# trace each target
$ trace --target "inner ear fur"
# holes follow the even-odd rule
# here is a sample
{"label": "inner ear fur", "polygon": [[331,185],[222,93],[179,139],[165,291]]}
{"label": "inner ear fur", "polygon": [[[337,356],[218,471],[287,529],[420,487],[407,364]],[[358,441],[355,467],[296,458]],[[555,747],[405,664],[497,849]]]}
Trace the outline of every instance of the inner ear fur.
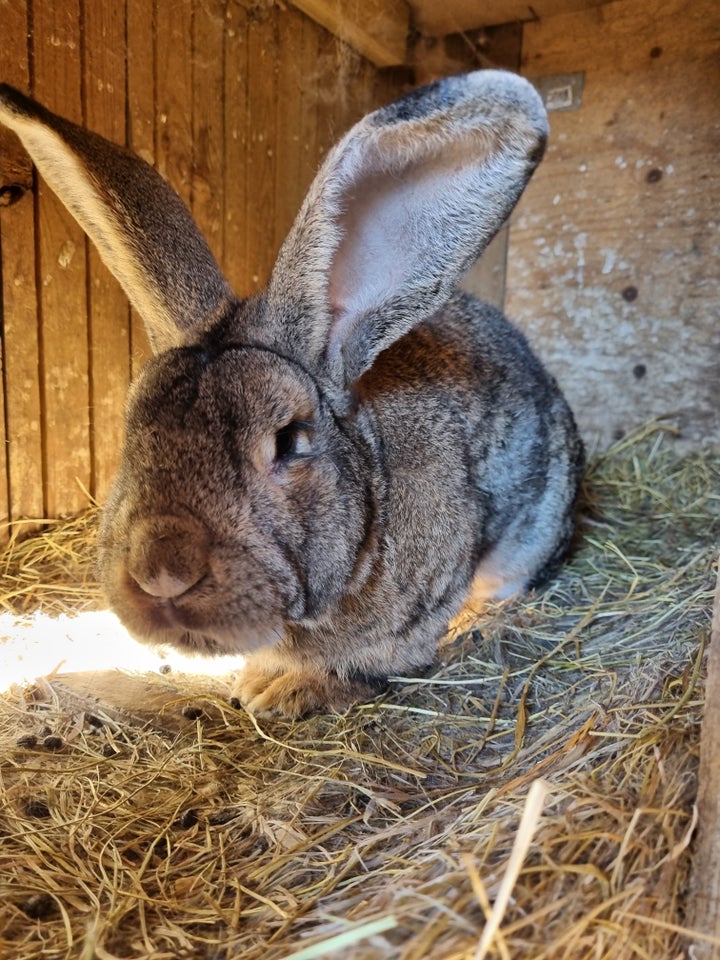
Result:
{"label": "inner ear fur", "polygon": [[317,176],[281,253],[271,282],[270,298],[303,304],[293,328],[294,339],[306,352],[306,361],[321,376],[343,388],[355,381],[386,347],[438,310],[449,297],[461,276],[484,249],[512,210],[541,156],[547,132],[546,115],[538,94],[521,77],[499,71],[481,71],[437,82],[363,118],[330,153]]}

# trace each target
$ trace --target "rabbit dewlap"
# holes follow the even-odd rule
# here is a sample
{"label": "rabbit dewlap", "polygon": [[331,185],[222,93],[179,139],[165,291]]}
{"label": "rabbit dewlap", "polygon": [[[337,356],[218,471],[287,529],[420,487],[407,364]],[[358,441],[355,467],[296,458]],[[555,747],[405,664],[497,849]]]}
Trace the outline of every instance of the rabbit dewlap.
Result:
{"label": "rabbit dewlap", "polygon": [[238,694],[253,711],[290,714],[339,707],[374,694],[388,677],[431,664],[438,641],[475,580],[474,592],[498,598],[531,587],[557,569],[569,542],[583,453],[571,412],[557,386],[516,331],[497,310],[455,290],[457,282],[504,222],[541,157],[548,128],[542,103],[530,84],[508,72],[482,71],[433,83],[365,117],[329,153],[282,248],[266,291],[247,300],[234,296],[184,205],[153,169],[134,155],[50,113],[10,87],[0,87],[0,119],[18,134],[41,172],[94,242],[144,319],[155,354],[130,390],[123,462],[104,511],[98,555],[108,600],[130,631],[142,640],[209,654],[248,653]]}

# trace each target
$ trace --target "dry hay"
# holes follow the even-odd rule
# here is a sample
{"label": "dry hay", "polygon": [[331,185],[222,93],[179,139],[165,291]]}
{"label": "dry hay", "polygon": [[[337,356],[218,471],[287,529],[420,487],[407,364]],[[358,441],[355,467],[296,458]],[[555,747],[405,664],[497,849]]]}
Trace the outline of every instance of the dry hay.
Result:
{"label": "dry hay", "polygon": [[[677,457],[655,423],[593,462],[588,478],[581,538],[576,554],[556,582],[532,598],[485,609],[474,628],[449,642],[431,676],[395,681],[386,696],[341,715],[294,722],[255,720],[212,696],[170,736],[158,725],[135,727],[64,709],[47,682],[38,694],[15,687],[0,700],[0,956],[28,958],[239,958],[457,960],[476,958],[670,958],[680,956],[690,861],[704,661],[720,526],[720,472],[709,451]],[[92,603],[91,517],[15,547],[5,562],[6,606],[25,609],[31,601],[56,608],[69,583],[80,584]],[[550,789],[512,869],[506,873],[531,785],[540,778]],[[507,908],[487,953],[479,938],[506,876]],[[203,692],[196,684],[175,711]],[[50,560],[59,562],[59,576],[48,574]],[[71,590],[64,606],[83,599]]]}

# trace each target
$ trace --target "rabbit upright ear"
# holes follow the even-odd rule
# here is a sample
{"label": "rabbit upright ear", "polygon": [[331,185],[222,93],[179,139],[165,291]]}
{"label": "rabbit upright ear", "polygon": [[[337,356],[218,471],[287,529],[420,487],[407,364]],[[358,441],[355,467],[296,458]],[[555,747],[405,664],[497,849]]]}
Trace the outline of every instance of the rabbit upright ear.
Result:
{"label": "rabbit upright ear", "polygon": [[[481,71],[437,81],[365,117],[342,139],[325,160],[282,250],[270,286],[271,301],[286,303],[285,316],[296,317],[287,332],[288,345],[303,352],[308,363],[340,387],[349,385],[371,366],[377,354],[446,302],[464,271],[474,262],[513,208],[542,154],[547,134],[546,114],[540,98],[527,80],[503,71]],[[295,301],[295,309],[289,312],[286,305]]]}
{"label": "rabbit upright ear", "polygon": [[17,133],[41,174],[95,244],[104,262],[116,277],[147,326],[150,343],[156,351],[177,345],[224,313],[234,297],[206,243],[179,197],[150,165],[129,152],[57,116],[4,83],[0,87],[0,121]]}

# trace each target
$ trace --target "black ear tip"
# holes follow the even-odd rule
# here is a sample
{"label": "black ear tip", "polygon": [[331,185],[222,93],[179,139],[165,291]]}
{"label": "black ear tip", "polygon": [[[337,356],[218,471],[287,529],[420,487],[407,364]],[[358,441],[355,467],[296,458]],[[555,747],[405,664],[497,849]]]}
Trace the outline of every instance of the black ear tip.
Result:
{"label": "black ear tip", "polygon": [[528,157],[529,163],[533,170],[539,165],[544,155],[547,143],[547,135],[544,134],[539,137],[538,143],[530,153]]}
{"label": "black ear tip", "polygon": [[18,90],[9,84],[5,83],[0,83],[0,99],[5,102],[12,104],[24,96]]}
{"label": "black ear tip", "polygon": [[22,92],[7,83],[0,83],[0,105],[5,107],[17,115],[34,116],[39,114],[41,108],[32,99]]}

